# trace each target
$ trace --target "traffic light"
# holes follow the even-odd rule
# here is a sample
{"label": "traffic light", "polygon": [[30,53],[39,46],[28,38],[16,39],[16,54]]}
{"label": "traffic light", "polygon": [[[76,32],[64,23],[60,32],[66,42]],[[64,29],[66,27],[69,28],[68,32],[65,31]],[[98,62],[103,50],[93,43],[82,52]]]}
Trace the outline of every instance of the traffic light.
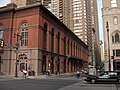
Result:
{"label": "traffic light", "polygon": [[4,43],[3,39],[0,39],[0,47],[3,48],[4,47]]}

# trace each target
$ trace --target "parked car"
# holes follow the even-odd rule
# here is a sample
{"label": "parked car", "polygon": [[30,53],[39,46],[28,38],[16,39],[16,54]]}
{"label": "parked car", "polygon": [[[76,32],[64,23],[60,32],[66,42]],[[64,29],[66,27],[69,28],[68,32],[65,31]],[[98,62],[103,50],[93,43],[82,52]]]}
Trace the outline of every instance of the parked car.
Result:
{"label": "parked car", "polygon": [[120,71],[105,71],[101,73],[100,74],[95,76],[96,75],[87,75],[85,79],[84,80],[93,84],[99,82],[116,82],[120,83]]}

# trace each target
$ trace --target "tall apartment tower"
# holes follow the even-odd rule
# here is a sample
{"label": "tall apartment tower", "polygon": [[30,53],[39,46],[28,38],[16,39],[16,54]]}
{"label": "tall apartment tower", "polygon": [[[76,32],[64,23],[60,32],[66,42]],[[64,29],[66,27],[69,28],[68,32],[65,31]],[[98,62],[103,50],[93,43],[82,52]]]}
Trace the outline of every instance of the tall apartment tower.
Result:
{"label": "tall apartment tower", "polygon": [[[90,0],[70,0],[68,1],[64,0],[65,4],[64,2],[64,9],[65,9],[64,13],[65,11],[64,16],[64,20],[65,20],[64,22],[70,29],[71,30],[84,42],[89,46],[90,55],[91,57],[92,56],[92,52],[91,54],[92,48],[92,42],[91,44],[92,40],[92,37],[91,28],[92,30],[91,26],[92,28],[91,15],[91,7]],[[90,61],[92,59],[90,56]]]}
{"label": "tall apartment tower", "polygon": [[36,3],[40,3],[44,4],[44,7],[45,5],[48,9],[49,8],[51,1],[52,0],[11,0],[11,2],[14,2],[17,6],[18,7],[22,7],[27,5]]}
{"label": "tall apartment tower", "polygon": [[27,4],[27,0],[11,0],[11,2],[13,2],[19,7],[26,6]]}
{"label": "tall apartment tower", "polygon": [[[109,68],[108,66],[110,65],[111,68],[109,69],[114,70],[120,70],[120,0],[105,0],[101,1],[103,2],[102,14],[103,18],[103,26],[104,32],[103,30],[104,34],[104,40],[105,56],[105,69],[108,70]],[[109,25],[108,26],[108,27],[105,26]],[[107,1],[107,5],[106,3]]]}
{"label": "tall apartment tower", "polygon": [[98,18],[98,11],[97,4],[97,0],[91,0],[91,17],[92,21],[91,19],[92,23],[92,60],[93,60],[92,64],[95,66],[99,66],[101,61],[101,57],[100,46],[99,31]]}
{"label": "tall apartment tower", "polygon": [[49,10],[57,17],[63,22],[63,0],[18,0],[20,1],[16,0],[11,0],[11,2],[13,2],[19,7],[20,7],[32,4],[39,3],[43,4],[45,7]]}
{"label": "tall apartment tower", "polygon": [[64,0],[64,5],[63,3],[64,8],[63,17],[64,20],[63,21],[77,36],[89,46],[90,56],[91,56],[92,64],[96,66],[99,66],[100,62],[100,45],[99,34],[98,19],[97,2],[97,0]]}
{"label": "tall apartment tower", "polygon": [[[99,34],[98,23],[97,14],[98,16],[97,11],[97,0],[27,0],[25,5],[34,3],[39,2],[41,3],[46,7],[57,17],[71,30],[85,43],[89,46],[90,56],[91,56],[90,59],[93,60],[98,59],[98,53],[95,57],[95,52],[97,53],[99,52],[98,48],[99,48],[98,42],[99,44],[99,36],[98,38]],[[12,0],[12,1],[17,3],[17,0]],[[93,27],[95,31],[94,35],[93,33]],[[96,47],[98,47],[93,49],[94,45]],[[93,40],[94,38],[94,43],[92,42]],[[19,0],[21,1],[23,0]]]}
{"label": "tall apartment tower", "polygon": [[63,0],[51,0],[51,6],[49,10],[57,17],[58,17],[61,22],[63,22]]}

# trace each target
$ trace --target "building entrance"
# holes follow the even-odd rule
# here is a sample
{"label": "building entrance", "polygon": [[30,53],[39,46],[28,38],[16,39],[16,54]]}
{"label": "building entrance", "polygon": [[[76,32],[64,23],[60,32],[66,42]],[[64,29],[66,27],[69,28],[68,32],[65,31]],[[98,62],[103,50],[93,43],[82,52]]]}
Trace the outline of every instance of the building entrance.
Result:
{"label": "building entrance", "polygon": [[114,60],[113,65],[114,70],[120,70],[120,60]]}
{"label": "building entrance", "polygon": [[20,64],[19,68],[20,66],[20,71],[25,70],[27,71],[27,65],[28,67],[27,63],[27,59],[28,59],[26,54],[20,54],[19,57],[19,66]]}
{"label": "building entrance", "polygon": [[46,56],[44,54],[42,62],[42,73],[45,74],[46,70]]}

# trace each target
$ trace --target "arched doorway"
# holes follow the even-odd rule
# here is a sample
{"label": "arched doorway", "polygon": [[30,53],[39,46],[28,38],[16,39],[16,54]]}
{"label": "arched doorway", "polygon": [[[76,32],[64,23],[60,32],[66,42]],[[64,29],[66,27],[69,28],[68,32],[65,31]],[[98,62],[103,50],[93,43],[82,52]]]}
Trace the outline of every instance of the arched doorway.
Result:
{"label": "arched doorway", "polygon": [[57,64],[57,74],[60,74],[60,57],[58,55]]}
{"label": "arched doorway", "polygon": [[19,66],[20,64],[20,71],[25,70],[27,71],[28,70],[27,67],[28,67],[27,63],[27,59],[28,59],[26,54],[20,54],[19,57],[20,61]]}
{"label": "arched doorway", "polygon": [[46,70],[46,55],[43,55],[42,66],[42,73],[45,74]]}
{"label": "arched doorway", "polygon": [[51,57],[50,63],[50,67],[51,73],[54,73],[54,57]]}

